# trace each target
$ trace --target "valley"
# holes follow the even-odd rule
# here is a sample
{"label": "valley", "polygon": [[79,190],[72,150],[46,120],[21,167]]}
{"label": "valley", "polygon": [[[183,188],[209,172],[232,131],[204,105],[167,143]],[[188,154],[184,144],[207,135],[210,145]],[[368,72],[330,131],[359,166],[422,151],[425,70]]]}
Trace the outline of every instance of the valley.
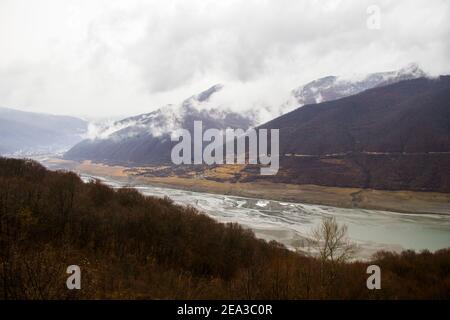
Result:
{"label": "valley", "polygon": [[289,201],[349,208],[370,209],[419,214],[439,214],[450,215],[450,194],[446,193],[432,192],[408,191],[403,190],[399,191],[353,188],[331,187],[315,185],[302,185],[264,181],[250,182],[234,182],[235,173],[243,169],[237,165],[223,166],[205,171],[183,170],[177,171],[168,166],[138,167],[132,168],[104,164],[87,161],[79,162],[49,157],[36,157],[36,159],[51,169],[67,169],[78,173],[109,178],[129,184],[136,184],[143,183],[156,186],[201,192],[268,199],[283,201]]}
{"label": "valley", "polygon": [[368,259],[378,250],[400,251],[406,249],[423,250],[421,249],[435,250],[447,247],[450,243],[450,194],[403,191],[398,192],[349,188],[336,188],[307,185],[294,185],[271,183],[242,183],[220,182],[203,179],[171,176],[167,177],[149,177],[138,174],[151,168],[128,168],[94,163],[87,161],[80,163],[60,159],[48,158],[39,160],[50,169],[66,169],[78,173],[85,182],[96,179],[113,188],[132,187],[147,196],[168,197],[178,204],[193,206],[221,223],[236,222],[254,232],[257,237],[270,241],[274,240],[293,250],[306,251],[310,250],[308,240],[313,229],[326,217],[336,217],[337,221],[348,226],[350,239],[358,245],[357,258]]}

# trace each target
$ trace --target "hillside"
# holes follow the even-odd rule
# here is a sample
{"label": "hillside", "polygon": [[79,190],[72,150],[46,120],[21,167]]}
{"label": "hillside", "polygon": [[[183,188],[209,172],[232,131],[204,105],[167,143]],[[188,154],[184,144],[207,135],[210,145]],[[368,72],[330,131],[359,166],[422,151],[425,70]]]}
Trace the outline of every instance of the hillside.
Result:
{"label": "hillside", "polygon": [[431,80],[425,78],[410,80],[368,90],[356,95],[332,101],[302,107],[260,126],[260,128],[280,128],[280,173],[271,180],[301,184],[314,184],[332,186],[361,187],[366,188],[420,190],[450,192],[450,76],[442,76],[438,79]]}
{"label": "hillside", "polygon": [[[157,299],[178,298],[191,299],[206,298],[257,299],[352,298],[356,299],[379,298],[449,298],[449,275],[450,250],[442,250],[435,253],[423,252],[419,254],[410,251],[400,254],[378,253],[370,263],[377,263],[383,271],[383,290],[371,291],[366,289],[366,262],[334,262],[307,257],[284,249],[281,245],[257,240],[252,233],[235,224],[220,224],[191,208],[174,205],[170,199],[146,197],[131,189],[114,190],[97,182],[84,183],[73,173],[48,171],[36,162],[30,161],[0,158],[0,299],[49,299],[136,298]],[[67,265],[79,264],[82,274],[82,290],[68,291],[65,286]]]}

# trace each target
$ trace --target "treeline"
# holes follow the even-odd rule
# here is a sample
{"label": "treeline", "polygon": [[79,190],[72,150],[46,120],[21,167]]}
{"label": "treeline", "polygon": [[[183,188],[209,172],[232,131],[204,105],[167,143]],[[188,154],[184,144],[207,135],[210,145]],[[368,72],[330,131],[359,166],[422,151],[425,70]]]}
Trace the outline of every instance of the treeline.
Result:
{"label": "treeline", "polygon": [[[0,158],[0,299],[96,299],[100,298],[175,299],[377,299],[419,298],[450,299],[450,250],[416,253],[408,251],[401,254],[379,252],[372,263],[333,261],[309,257],[293,252],[274,242],[269,243],[255,238],[253,233],[235,224],[220,224],[193,208],[176,205],[170,200],[144,196],[132,189],[114,190],[97,182],[83,183],[76,174],[68,172],[50,172],[34,161]],[[368,264],[378,264],[382,271],[382,290],[368,290],[366,286],[366,269]],[[66,286],[66,267],[77,264],[81,269],[81,290],[68,290]]]}

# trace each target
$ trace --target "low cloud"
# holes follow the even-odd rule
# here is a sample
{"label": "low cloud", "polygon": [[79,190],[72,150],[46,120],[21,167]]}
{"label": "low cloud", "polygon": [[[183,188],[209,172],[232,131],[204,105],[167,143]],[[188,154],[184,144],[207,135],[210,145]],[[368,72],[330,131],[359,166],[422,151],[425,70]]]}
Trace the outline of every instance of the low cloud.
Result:
{"label": "low cloud", "polygon": [[[149,112],[165,104],[178,102],[217,83],[223,83],[227,89],[217,93],[213,100],[220,105],[243,111],[258,107],[263,111],[284,102],[292,89],[316,78],[328,75],[350,76],[355,73],[365,73],[398,69],[410,62],[416,62],[431,75],[450,73],[450,3],[446,0],[422,0],[322,1],[309,0],[257,1],[207,1],[201,0],[179,1],[87,1],[71,0],[63,2],[54,0],[34,2],[13,0],[0,2],[0,105],[35,111],[103,117]],[[366,27],[367,7],[376,4],[381,9],[381,30],[370,30]]]}

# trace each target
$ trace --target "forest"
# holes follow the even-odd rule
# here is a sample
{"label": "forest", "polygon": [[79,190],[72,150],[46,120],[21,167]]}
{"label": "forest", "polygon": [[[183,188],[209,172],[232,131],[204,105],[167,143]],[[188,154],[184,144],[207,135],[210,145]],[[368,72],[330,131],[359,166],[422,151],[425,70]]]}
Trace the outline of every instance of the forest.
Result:
{"label": "forest", "polygon": [[[287,249],[280,244],[257,239],[252,232],[236,224],[220,224],[192,207],[177,206],[168,198],[145,197],[132,188],[113,189],[98,182],[84,183],[75,173],[48,170],[35,161],[0,158],[0,299],[450,299],[450,249],[444,249],[433,253],[429,251],[379,252],[369,261],[350,261],[346,255],[340,255],[336,260],[330,251],[315,257]],[[377,264],[381,269],[381,290],[369,290],[366,285],[368,265]],[[68,290],[66,267],[77,264],[81,270],[81,290]]]}

